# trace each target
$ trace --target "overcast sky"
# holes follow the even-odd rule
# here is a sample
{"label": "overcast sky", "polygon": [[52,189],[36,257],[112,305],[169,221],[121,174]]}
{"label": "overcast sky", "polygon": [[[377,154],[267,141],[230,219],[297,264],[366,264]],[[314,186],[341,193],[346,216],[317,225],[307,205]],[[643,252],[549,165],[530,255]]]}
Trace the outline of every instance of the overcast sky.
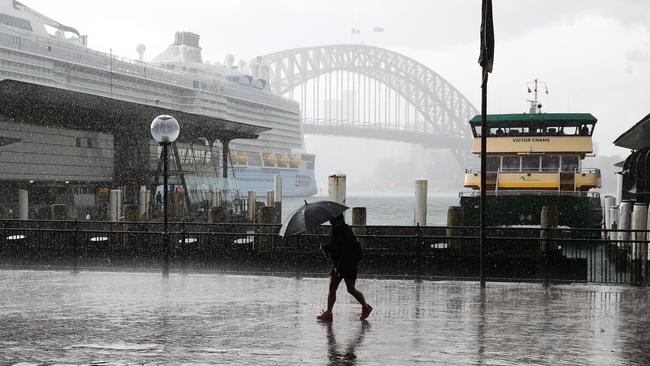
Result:
{"label": "overcast sky", "polygon": [[[361,42],[398,51],[425,64],[459,89],[476,107],[480,108],[480,69],[477,65],[481,0],[367,0],[363,1],[345,0],[312,1],[308,0],[186,0],[180,1],[154,0],[21,0],[27,5],[89,36],[89,47],[136,59],[135,45],[141,42],[148,48],[144,58],[150,60],[171,43],[177,29],[200,33],[205,60],[222,60],[227,53],[246,59],[284,49],[303,46]],[[599,119],[595,135],[600,154],[626,153],[610,144],[615,138],[650,112],[650,0],[494,0],[496,50],[494,70],[490,80],[489,113],[515,113],[526,111],[526,82],[536,78],[547,81],[549,92],[541,98],[546,112],[590,112]],[[308,137],[307,142],[318,153],[332,138]],[[372,33],[373,26],[384,27],[384,33]],[[351,28],[359,29],[361,34],[353,37]]]}

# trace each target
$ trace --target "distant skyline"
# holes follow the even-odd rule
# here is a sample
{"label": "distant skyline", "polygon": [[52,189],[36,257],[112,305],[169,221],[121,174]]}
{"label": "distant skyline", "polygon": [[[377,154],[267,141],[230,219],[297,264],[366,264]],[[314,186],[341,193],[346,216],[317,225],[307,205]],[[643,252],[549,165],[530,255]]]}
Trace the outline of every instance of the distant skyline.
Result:
{"label": "distant skyline", "polygon": [[[326,1],[290,0],[258,1],[252,0],[230,1],[160,1],[22,0],[24,4],[89,36],[89,47],[137,60],[136,44],[146,44],[145,60],[150,60],[172,43],[175,31],[184,30],[200,33],[204,59],[222,61],[227,53],[246,60],[279,50],[304,46],[347,43],[365,43],[394,50],[425,64],[460,90],[476,107],[480,108],[480,69],[477,65],[481,0],[361,1],[339,0]],[[550,94],[543,94],[541,100],[546,112],[590,112],[599,119],[594,138],[601,154],[628,154],[625,150],[616,148],[611,144],[614,139],[650,112],[650,24],[647,20],[650,13],[650,0],[550,0],[542,2],[529,0],[495,0],[494,7],[496,48],[494,70],[490,77],[488,113],[513,113],[526,111],[527,83],[536,77],[547,82]],[[359,148],[356,140],[315,136],[306,136],[307,149],[322,154],[332,144],[345,145],[348,156],[373,151],[380,159],[389,156],[382,142],[369,141]],[[345,168],[353,171],[369,169],[365,163],[346,162]],[[321,160],[320,169],[327,169],[337,163]],[[373,32],[375,27],[383,28],[383,32]]]}

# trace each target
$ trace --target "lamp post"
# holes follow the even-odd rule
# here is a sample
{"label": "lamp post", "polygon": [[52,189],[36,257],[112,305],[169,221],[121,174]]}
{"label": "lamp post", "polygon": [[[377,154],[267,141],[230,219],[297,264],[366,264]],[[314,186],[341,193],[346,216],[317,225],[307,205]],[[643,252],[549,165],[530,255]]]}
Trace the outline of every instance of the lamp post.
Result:
{"label": "lamp post", "polygon": [[168,202],[167,198],[168,186],[168,146],[178,138],[180,130],[179,124],[177,120],[171,116],[167,115],[160,115],[153,120],[150,128],[152,137],[162,146],[163,152],[163,181],[164,179],[163,193],[163,276],[169,276],[169,264],[170,246],[168,234]]}

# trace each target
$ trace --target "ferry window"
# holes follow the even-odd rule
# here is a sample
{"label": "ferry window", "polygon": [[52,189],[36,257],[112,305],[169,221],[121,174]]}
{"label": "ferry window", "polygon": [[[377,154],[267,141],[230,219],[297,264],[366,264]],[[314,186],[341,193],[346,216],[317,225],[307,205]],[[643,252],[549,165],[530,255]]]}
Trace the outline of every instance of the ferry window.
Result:
{"label": "ferry window", "polygon": [[559,169],[560,165],[560,160],[559,156],[543,156],[542,159],[542,170],[545,171],[556,171]]}
{"label": "ferry window", "polygon": [[538,156],[523,156],[522,159],[522,168],[523,170],[534,171],[538,171],[540,167],[540,157]]}
{"label": "ferry window", "polygon": [[504,156],[502,159],[502,170],[507,171],[516,171],[520,170],[520,158],[517,156]]}
{"label": "ferry window", "polygon": [[578,168],[578,157],[576,156],[562,156],[561,165],[562,171],[576,171]]}
{"label": "ferry window", "polygon": [[499,169],[500,165],[500,157],[494,156],[487,156],[486,159],[486,171],[496,171]]}

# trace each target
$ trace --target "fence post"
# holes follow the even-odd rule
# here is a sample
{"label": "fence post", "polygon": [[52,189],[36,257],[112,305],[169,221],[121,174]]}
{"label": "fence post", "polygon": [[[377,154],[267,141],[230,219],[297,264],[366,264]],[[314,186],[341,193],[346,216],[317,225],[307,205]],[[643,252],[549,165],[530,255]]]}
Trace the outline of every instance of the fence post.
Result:
{"label": "fence post", "polygon": [[78,271],[79,259],[78,251],[79,239],[79,223],[77,218],[75,218],[74,225],[73,249],[73,273],[77,273]]}
{"label": "fence post", "polygon": [[557,206],[543,206],[541,211],[540,226],[540,250],[542,253],[543,261],[544,283],[545,287],[549,286],[550,279],[549,276],[549,272],[551,253],[551,242],[553,242],[555,236],[555,232],[548,229],[553,229],[557,228],[559,219],[559,211]]}

